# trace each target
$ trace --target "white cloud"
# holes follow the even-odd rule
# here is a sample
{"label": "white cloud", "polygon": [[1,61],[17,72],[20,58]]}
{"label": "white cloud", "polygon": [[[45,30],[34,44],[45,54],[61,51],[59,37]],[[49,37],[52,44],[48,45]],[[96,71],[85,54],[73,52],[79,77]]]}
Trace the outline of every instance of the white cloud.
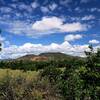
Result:
{"label": "white cloud", "polygon": [[76,7],[74,10],[80,13],[84,10],[83,9],[79,7]]}
{"label": "white cloud", "polygon": [[[9,6],[2,6],[0,7],[0,11],[1,13],[5,13],[9,14],[7,13],[12,14],[10,13],[14,14],[18,12],[18,10],[23,11],[24,10],[30,13],[33,11],[32,6],[33,5],[28,5],[24,3],[20,2],[16,3],[12,3],[7,5]],[[34,6],[35,8],[35,3]],[[22,16],[22,13],[21,14]]]}
{"label": "white cloud", "polygon": [[68,23],[64,23],[64,19],[58,17],[52,16],[54,17],[43,17],[43,18],[39,20],[34,22],[33,24],[31,21],[31,23],[27,21],[19,21],[15,20],[17,21],[13,20],[15,21],[8,20],[4,21],[0,20],[0,24],[8,28],[3,29],[7,32],[11,32],[9,33],[20,35],[24,35],[29,36],[34,38],[42,36],[47,35],[58,33],[67,32],[71,32],[84,31],[88,29],[88,25],[84,24],[82,24],[79,22]]}
{"label": "white cloud", "polygon": [[[81,39],[82,37],[82,35],[78,34],[75,35],[71,34],[70,35],[66,35],[65,37],[65,41],[60,44],[56,43],[52,43],[48,45],[38,44],[26,43],[22,45],[18,46],[17,45],[13,45],[9,44],[7,47],[3,46],[3,48],[1,52],[0,53],[0,59],[16,58],[23,56],[27,54],[39,54],[45,52],[60,52],[71,55],[75,56],[79,56],[83,57],[85,56],[84,51],[89,50],[88,45],[89,44],[79,45],[74,45],[73,43],[73,45],[69,42],[74,40]],[[95,52],[97,51],[97,48],[100,48],[100,45],[96,45],[94,48]],[[92,40],[89,42],[94,43],[98,43],[96,42],[100,43],[100,42],[99,42],[96,40]]]}
{"label": "white cloud", "polygon": [[81,39],[83,36],[79,34],[73,35],[75,34],[70,34],[65,36],[65,41],[73,41],[79,39]]}
{"label": "white cloud", "polygon": [[27,5],[23,3],[19,3],[19,5],[17,5],[20,10],[27,9]]}
{"label": "white cloud", "polygon": [[80,22],[72,23],[66,23],[64,24],[62,19],[61,19],[57,17],[43,17],[40,21],[36,21],[33,25],[32,27],[33,29],[34,30],[42,32],[50,31],[51,30],[61,32],[70,32],[83,31],[87,29],[87,25],[79,23]]}
{"label": "white cloud", "polygon": [[56,17],[49,18],[45,17],[43,17],[42,20],[38,21],[35,22],[32,27],[34,30],[41,31],[45,31],[58,28],[63,24],[61,19],[60,19]]}
{"label": "white cloud", "polygon": [[96,44],[100,43],[100,41],[93,39],[94,40],[90,40],[89,43],[94,44]]}
{"label": "white cloud", "polygon": [[3,13],[9,13],[13,10],[9,7],[0,7],[0,12]]}
{"label": "white cloud", "polygon": [[87,9],[92,12],[98,11],[96,12],[100,12],[100,8],[90,8],[92,9]]}
{"label": "white cloud", "polygon": [[83,31],[87,29],[87,25],[86,24],[82,24],[79,22],[76,22],[72,23],[68,23],[64,24],[59,28],[64,32],[70,32]]}
{"label": "white cloud", "polygon": [[48,13],[49,12],[49,8],[47,6],[43,6],[40,8],[43,13]]}
{"label": "white cloud", "polygon": [[87,15],[89,16],[85,16],[81,19],[84,20],[90,20],[95,19],[95,16],[91,15]]}
{"label": "white cloud", "polygon": [[17,9],[24,10],[25,10],[31,13],[32,11],[32,7],[23,3],[19,3],[17,6]]}
{"label": "white cloud", "polygon": [[69,18],[68,16],[69,20],[76,21],[91,21],[96,19],[97,18],[93,15],[85,15],[87,16],[79,17],[70,17],[69,15]]}
{"label": "white cloud", "polygon": [[[8,28],[4,30],[15,34],[20,34],[18,35],[24,34],[28,32],[29,32],[29,29],[31,32],[31,27],[30,29],[31,25],[30,24],[23,21],[15,21],[9,22],[9,21],[6,23],[2,22],[5,24],[7,24],[5,25],[9,27]],[[25,31],[26,31],[26,32],[25,33]]]}
{"label": "white cloud", "polygon": [[53,3],[54,4],[49,5],[49,9],[52,11],[56,9],[57,8],[57,4]]}
{"label": "white cloud", "polygon": [[37,8],[39,5],[37,2],[33,2],[31,5],[33,9]]}
{"label": "white cloud", "polygon": [[84,56],[84,51],[87,50],[88,50],[88,45],[72,45],[67,41],[64,42],[60,44],[54,43],[48,44],[50,45],[35,44],[30,43],[26,43],[21,46],[11,45],[10,47],[2,48],[4,49],[0,52],[2,53],[0,54],[2,59],[12,58],[16,58],[27,54],[37,54],[45,52],[61,52],[63,53],[72,55],[77,56]]}

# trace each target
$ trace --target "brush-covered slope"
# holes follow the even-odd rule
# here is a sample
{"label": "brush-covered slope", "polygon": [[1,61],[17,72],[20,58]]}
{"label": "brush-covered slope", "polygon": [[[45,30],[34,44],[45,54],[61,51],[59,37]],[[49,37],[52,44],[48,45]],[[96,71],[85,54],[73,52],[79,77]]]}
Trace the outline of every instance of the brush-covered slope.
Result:
{"label": "brush-covered slope", "polygon": [[73,58],[73,56],[67,55],[63,53],[57,52],[49,52],[47,53],[42,53],[38,56],[43,56],[47,57],[51,60],[62,60],[66,59]]}
{"label": "brush-covered slope", "polygon": [[34,54],[28,55],[26,55],[22,57],[18,58],[18,60],[27,60],[36,61],[40,61],[53,60],[60,60],[73,59],[77,59],[80,57],[76,57],[64,54],[65,53],[55,52],[49,52],[45,53],[42,53],[38,55],[32,55]]}

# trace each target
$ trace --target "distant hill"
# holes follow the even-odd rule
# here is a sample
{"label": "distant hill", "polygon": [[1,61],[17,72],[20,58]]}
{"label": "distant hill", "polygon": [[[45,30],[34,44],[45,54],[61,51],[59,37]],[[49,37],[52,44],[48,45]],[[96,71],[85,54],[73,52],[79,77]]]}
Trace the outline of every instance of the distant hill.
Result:
{"label": "distant hill", "polygon": [[18,60],[29,60],[37,56],[33,54],[29,54],[31,55],[26,55],[19,58],[16,59]]}
{"label": "distant hill", "polygon": [[78,57],[67,55],[63,53],[57,52],[48,52],[46,53],[42,53],[38,55],[30,54],[32,55],[26,55],[17,59],[18,60],[26,60],[37,61],[41,61],[54,60],[59,60],[72,59],[77,59],[81,57]]}
{"label": "distant hill", "polygon": [[30,55],[26,55],[17,59],[18,60],[25,60],[38,61],[44,61],[48,60],[48,57],[42,56],[32,54]]}
{"label": "distant hill", "polygon": [[38,56],[43,56],[47,57],[51,60],[62,60],[70,58],[74,57],[73,56],[67,55],[63,53],[57,52],[49,52],[47,53],[42,53]]}

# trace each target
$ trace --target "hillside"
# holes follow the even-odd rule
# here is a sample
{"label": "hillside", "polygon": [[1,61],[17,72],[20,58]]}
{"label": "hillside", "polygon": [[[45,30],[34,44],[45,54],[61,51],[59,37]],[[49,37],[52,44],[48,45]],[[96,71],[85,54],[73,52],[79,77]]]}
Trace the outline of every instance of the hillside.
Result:
{"label": "hillside", "polygon": [[41,61],[54,60],[60,60],[73,59],[77,59],[81,57],[78,57],[67,55],[63,53],[57,52],[48,52],[46,53],[42,53],[38,55],[30,54],[32,55],[26,55],[17,59],[18,60],[26,60],[37,61]]}
{"label": "hillside", "polygon": [[26,55],[17,59],[18,60],[25,60],[38,61],[44,61],[48,60],[48,57],[42,56],[32,54],[30,55]]}
{"label": "hillside", "polygon": [[51,60],[62,60],[72,58],[74,56],[67,55],[63,53],[57,52],[50,52],[46,53],[42,53],[38,56],[45,56],[49,58]]}
{"label": "hillside", "polygon": [[18,60],[29,60],[37,56],[33,54],[29,54],[31,55],[26,55],[19,58],[16,59]]}

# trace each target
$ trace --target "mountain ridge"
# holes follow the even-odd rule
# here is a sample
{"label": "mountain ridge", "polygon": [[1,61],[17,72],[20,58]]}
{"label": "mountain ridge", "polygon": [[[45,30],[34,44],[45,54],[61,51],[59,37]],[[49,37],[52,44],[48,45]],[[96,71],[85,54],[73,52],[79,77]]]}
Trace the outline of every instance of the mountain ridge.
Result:
{"label": "mountain ridge", "polygon": [[65,54],[60,52],[47,52],[43,53],[38,54],[40,55],[35,55],[33,54],[27,55],[17,58],[17,60],[26,60],[37,61],[41,61],[54,60],[62,60],[69,59],[78,58],[82,58],[80,57],[74,56]]}

